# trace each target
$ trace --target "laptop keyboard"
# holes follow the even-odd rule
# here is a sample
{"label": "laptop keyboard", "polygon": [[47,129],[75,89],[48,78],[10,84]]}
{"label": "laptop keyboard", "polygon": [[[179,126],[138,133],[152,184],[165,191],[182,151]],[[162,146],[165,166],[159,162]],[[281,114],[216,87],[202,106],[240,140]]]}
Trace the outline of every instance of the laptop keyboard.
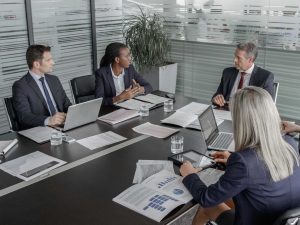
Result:
{"label": "laptop keyboard", "polygon": [[233,134],[229,133],[219,133],[219,135],[218,136],[210,147],[212,148],[221,149],[228,149],[228,148],[232,142],[233,140]]}

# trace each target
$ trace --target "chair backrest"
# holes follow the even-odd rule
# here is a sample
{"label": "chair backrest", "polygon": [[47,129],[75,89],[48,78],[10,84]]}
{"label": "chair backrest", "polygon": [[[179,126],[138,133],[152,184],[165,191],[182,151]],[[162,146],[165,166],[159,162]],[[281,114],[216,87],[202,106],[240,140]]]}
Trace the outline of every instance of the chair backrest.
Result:
{"label": "chair backrest", "polygon": [[95,95],[94,97],[95,91],[95,76],[93,75],[87,75],[85,76],[77,77],[70,80],[71,88],[74,100],[76,104],[79,103],[85,102],[90,100],[95,99]]}
{"label": "chair backrest", "polygon": [[14,109],[13,104],[12,97],[7,97],[9,98],[4,98],[4,101],[5,109],[9,124],[11,130],[15,131],[19,131],[20,127],[19,123],[18,122],[17,115]]}
{"label": "chair backrest", "polygon": [[276,104],[278,92],[279,86],[279,82],[275,82],[273,83],[274,91],[274,100],[275,104]]}
{"label": "chair backrest", "polygon": [[274,225],[299,225],[300,223],[300,206],[299,208],[291,209],[287,211],[278,218],[273,224]]}

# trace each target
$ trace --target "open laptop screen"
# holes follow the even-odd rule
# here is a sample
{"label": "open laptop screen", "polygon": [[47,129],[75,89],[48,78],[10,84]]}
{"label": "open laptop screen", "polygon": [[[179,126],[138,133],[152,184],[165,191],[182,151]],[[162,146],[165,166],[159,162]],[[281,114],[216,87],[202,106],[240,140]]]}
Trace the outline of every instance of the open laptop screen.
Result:
{"label": "open laptop screen", "polygon": [[212,139],[214,135],[218,133],[218,129],[216,121],[214,116],[212,107],[210,106],[198,117],[202,132],[204,136],[206,142],[207,142]]}

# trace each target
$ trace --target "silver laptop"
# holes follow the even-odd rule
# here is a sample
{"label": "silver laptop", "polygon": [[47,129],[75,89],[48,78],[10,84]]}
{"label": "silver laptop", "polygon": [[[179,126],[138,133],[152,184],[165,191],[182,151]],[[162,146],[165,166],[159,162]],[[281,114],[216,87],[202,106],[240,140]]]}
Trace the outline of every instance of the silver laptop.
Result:
{"label": "silver laptop", "polygon": [[74,105],[69,106],[65,122],[63,127],[63,131],[65,131],[87,124],[96,121],[98,117],[103,98],[99,98],[92,100]]}
{"label": "silver laptop", "polygon": [[208,149],[215,150],[220,150],[233,152],[235,148],[234,144],[233,135],[232,133],[223,132],[219,132],[219,131],[215,118],[213,111],[212,106],[210,106],[198,117],[201,127],[201,131],[204,137]]}

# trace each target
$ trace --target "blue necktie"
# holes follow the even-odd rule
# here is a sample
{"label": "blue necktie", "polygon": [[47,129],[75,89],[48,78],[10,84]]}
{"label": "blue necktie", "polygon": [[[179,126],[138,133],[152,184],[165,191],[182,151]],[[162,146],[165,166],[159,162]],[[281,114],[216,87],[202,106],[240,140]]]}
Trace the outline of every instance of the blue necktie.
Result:
{"label": "blue necktie", "polygon": [[46,87],[44,77],[41,77],[39,80],[41,81],[43,88],[47,103],[48,104],[51,116],[53,116],[56,112],[55,108],[51,99],[48,91]]}

